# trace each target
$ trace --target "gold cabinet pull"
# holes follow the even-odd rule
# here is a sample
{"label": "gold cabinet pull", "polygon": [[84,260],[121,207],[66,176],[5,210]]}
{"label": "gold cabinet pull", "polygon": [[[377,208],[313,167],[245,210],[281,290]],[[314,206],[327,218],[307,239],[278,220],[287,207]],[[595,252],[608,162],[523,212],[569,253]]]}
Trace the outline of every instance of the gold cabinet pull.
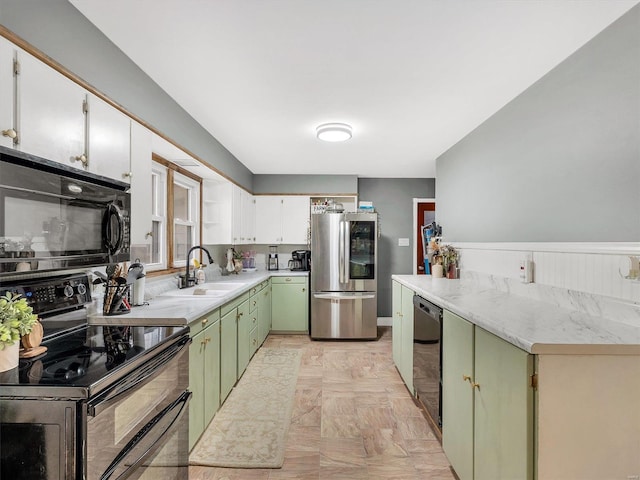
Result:
{"label": "gold cabinet pull", "polygon": [[291,278],[286,278],[285,280],[286,282],[290,282],[291,280]]}
{"label": "gold cabinet pull", "polygon": [[463,381],[467,381],[471,383],[472,383],[471,376],[463,374],[462,377]]}
{"label": "gold cabinet pull", "polygon": [[147,232],[145,235],[145,239],[149,237],[153,237],[153,232],[151,231]]}
{"label": "gold cabinet pull", "polygon": [[124,174],[123,172],[123,177],[128,178],[132,178],[133,174],[132,172],[125,172]]}
{"label": "gold cabinet pull", "polygon": [[480,388],[480,384],[478,383],[472,382],[471,384],[472,388],[477,388],[479,390]]}
{"label": "gold cabinet pull", "polygon": [[201,322],[201,323],[203,326],[207,324],[208,322],[208,318],[204,318]]}

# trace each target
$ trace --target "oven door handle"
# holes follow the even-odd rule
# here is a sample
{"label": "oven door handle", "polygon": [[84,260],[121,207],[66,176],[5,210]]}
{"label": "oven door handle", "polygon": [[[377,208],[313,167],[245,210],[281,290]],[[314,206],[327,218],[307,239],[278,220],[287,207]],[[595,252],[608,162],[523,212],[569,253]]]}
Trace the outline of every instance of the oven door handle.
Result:
{"label": "oven door handle", "polygon": [[130,395],[133,391],[141,388],[155,378],[155,376],[163,371],[166,365],[176,359],[181,353],[191,342],[190,337],[185,337],[174,345],[158,355],[158,357],[141,366],[138,372],[134,372],[121,383],[100,396],[93,402],[89,402],[88,407],[88,415],[95,417],[114,403],[118,402],[123,395]]}
{"label": "oven door handle", "polygon": [[[110,203],[107,207],[103,219],[103,237],[104,245],[107,249],[109,255],[116,255],[121,249],[124,237],[124,219],[119,209],[114,203]],[[113,228],[112,218],[115,218],[118,227],[116,233]]]}
{"label": "oven door handle", "polygon": [[[192,393],[186,390],[180,397],[169,405],[141,429],[127,444],[116,457],[101,476],[99,480],[106,480],[111,479],[118,467],[139,447],[144,451],[135,460],[127,462],[127,468],[123,471],[114,479],[127,478],[130,472],[138,467],[140,463],[156,451],[168,434],[186,411]],[[151,443],[147,446],[143,443],[154,431],[160,422],[165,419],[169,415],[173,415],[173,417],[160,433],[152,439]]]}

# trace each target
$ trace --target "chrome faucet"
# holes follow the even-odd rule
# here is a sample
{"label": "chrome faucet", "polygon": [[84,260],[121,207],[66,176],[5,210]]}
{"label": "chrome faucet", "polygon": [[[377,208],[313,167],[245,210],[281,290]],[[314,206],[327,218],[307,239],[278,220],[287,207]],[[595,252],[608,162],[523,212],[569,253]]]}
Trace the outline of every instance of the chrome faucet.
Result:
{"label": "chrome faucet", "polygon": [[193,250],[200,249],[206,253],[210,263],[211,264],[215,263],[214,262],[210,254],[207,249],[201,246],[197,245],[190,248],[187,254],[186,259],[186,271],[185,276],[181,284],[181,288],[187,288],[194,284],[195,284],[195,275],[193,279],[190,276],[189,269],[190,271],[190,263],[189,259],[191,254]]}

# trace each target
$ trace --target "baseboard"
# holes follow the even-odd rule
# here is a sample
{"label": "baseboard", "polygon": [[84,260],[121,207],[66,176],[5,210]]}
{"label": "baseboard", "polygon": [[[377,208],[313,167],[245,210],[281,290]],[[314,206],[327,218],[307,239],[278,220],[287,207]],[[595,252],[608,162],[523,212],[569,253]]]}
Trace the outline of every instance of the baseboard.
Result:
{"label": "baseboard", "polygon": [[377,320],[377,325],[380,326],[392,326],[392,317],[378,317]]}

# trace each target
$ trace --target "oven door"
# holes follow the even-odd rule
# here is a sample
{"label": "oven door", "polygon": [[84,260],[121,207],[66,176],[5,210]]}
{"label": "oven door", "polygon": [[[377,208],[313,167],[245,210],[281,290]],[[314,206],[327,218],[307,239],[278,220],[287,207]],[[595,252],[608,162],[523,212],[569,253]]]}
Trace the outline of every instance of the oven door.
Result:
{"label": "oven door", "polygon": [[84,465],[87,480],[125,479],[188,479],[188,405],[191,393],[187,391],[188,381],[188,338],[143,365],[118,384],[88,403],[87,413],[86,455]]}
{"label": "oven door", "polygon": [[71,172],[58,168],[43,160],[37,163],[2,155],[0,159],[0,255],[0,275],[35,270],[57,270],[99,265],[129,260],[129,226],[130,194],[122,190],[120,185],[99,180],[83,172]]}

